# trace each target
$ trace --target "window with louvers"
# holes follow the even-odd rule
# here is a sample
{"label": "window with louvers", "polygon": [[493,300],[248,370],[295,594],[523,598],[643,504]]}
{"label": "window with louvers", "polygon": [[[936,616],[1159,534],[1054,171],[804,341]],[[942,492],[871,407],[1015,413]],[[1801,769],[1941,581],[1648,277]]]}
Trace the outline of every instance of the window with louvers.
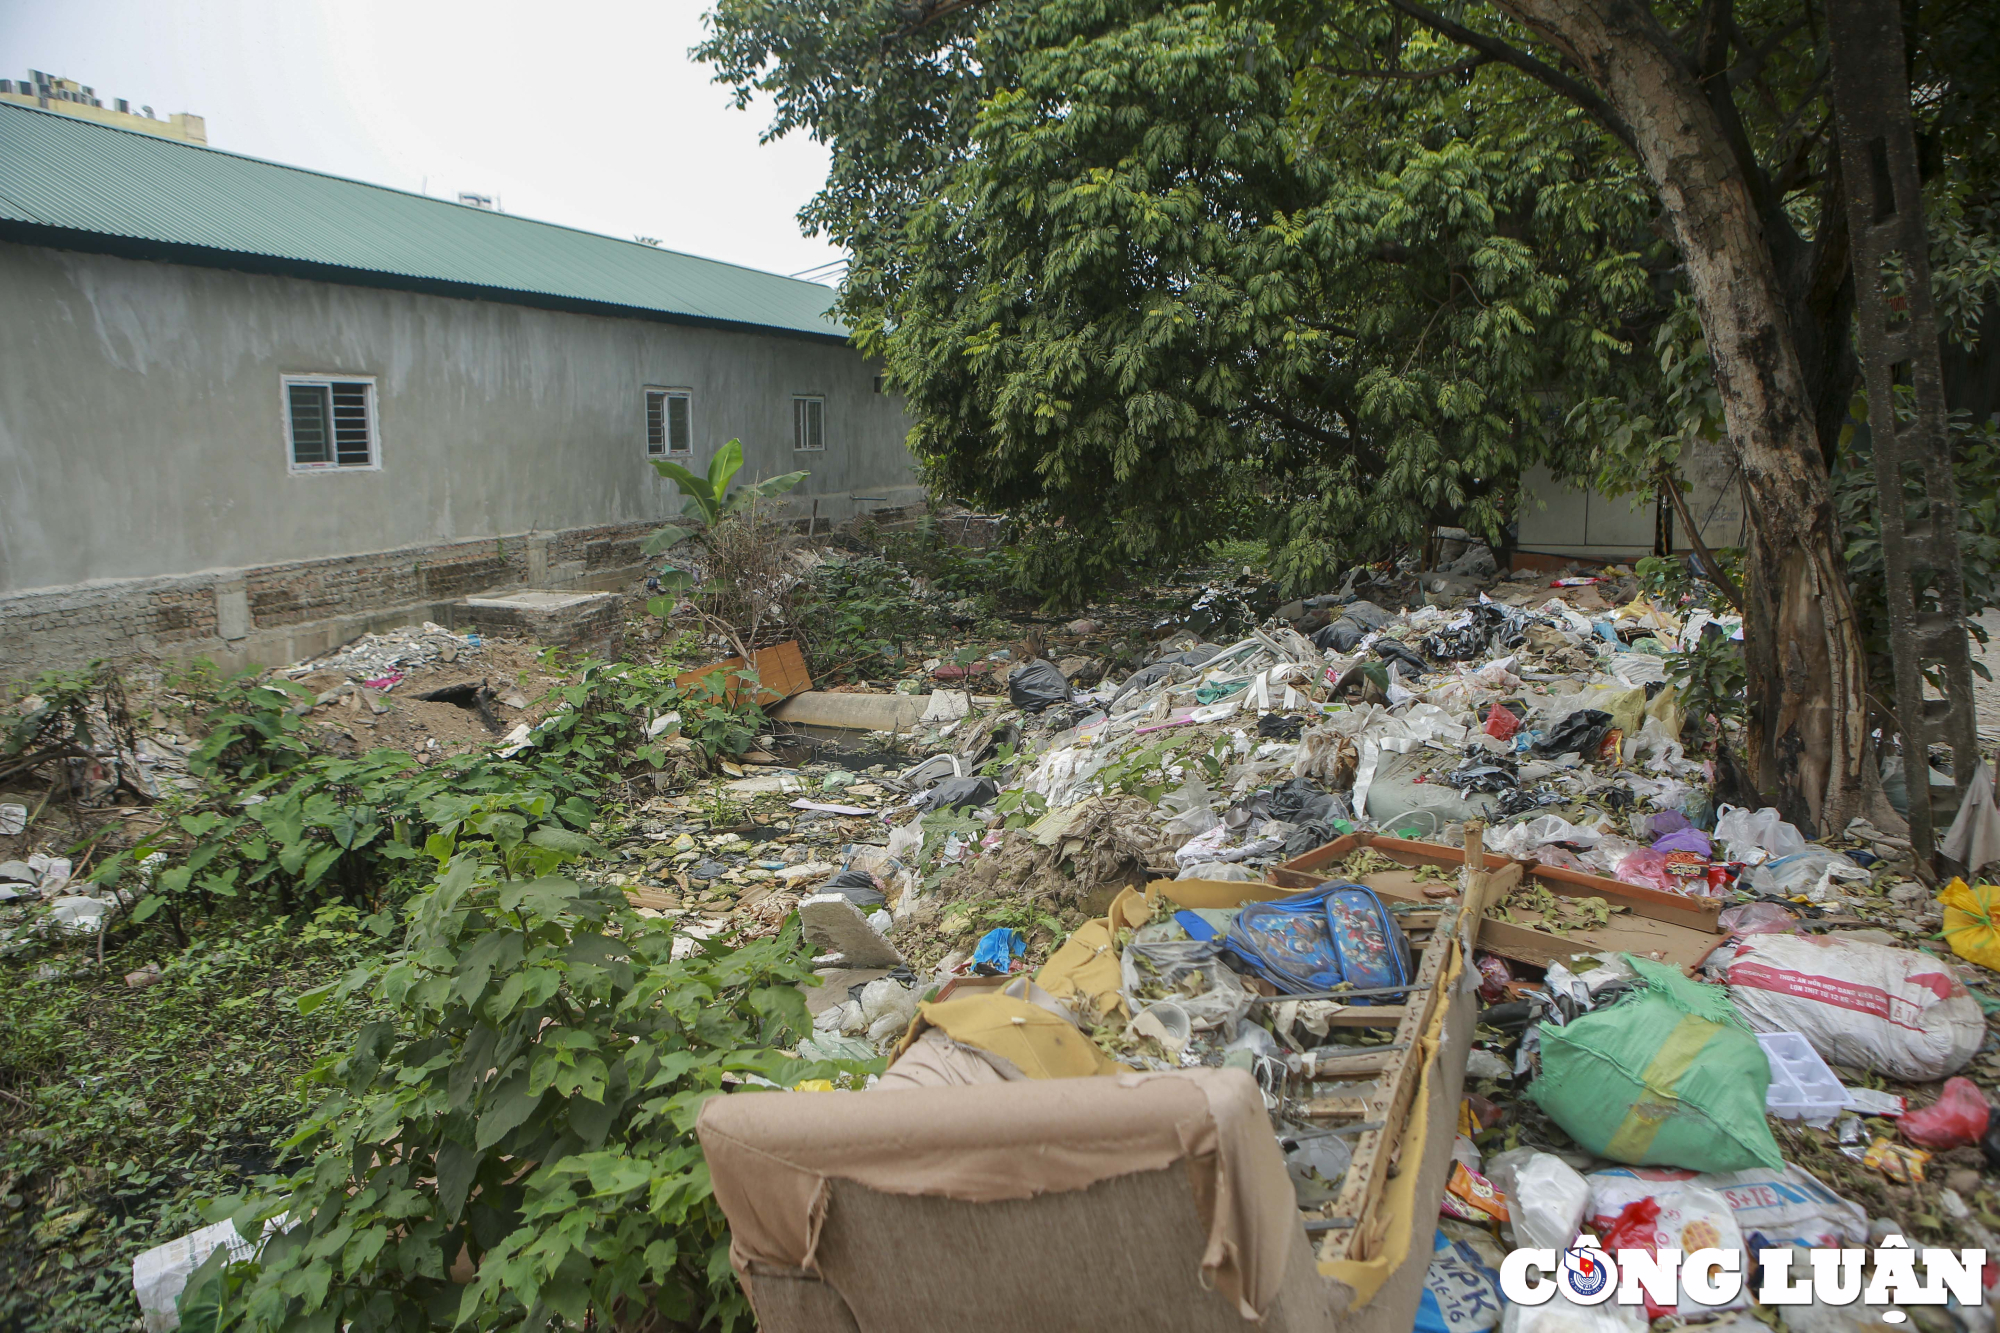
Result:
{"label": "window with louvers", "polygon": [[291,467],[295,470],[370,468],[377,466],[372,381],[295,376],[287,376],[285,382]]}

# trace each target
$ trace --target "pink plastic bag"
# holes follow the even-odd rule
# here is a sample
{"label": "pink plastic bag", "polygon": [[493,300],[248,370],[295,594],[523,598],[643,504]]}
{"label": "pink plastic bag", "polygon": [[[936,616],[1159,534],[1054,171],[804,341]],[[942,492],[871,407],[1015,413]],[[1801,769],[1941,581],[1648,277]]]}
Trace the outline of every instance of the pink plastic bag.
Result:
{"label": "pink plastic bag", "polygon": [[1902,1134],[1913,1143],[1929,1149],[1944,1150],[1976,1144],[1985,1135],[1992,1110],[1977,1085],[1965,1077],[1953,1077],[1946,1082],[1938,1100],[1931,1106],[1905,1114],[1898,1123]]}
{"label": "pink plastic bag", "polygon": [[1616,864],[1616,878],[1627,883],[1660,889],[1667,892],[1680,893],[1684,891],[1682,885],[1667,869],[1668,859],[1666,853],[1647,848],[1631,852]]}

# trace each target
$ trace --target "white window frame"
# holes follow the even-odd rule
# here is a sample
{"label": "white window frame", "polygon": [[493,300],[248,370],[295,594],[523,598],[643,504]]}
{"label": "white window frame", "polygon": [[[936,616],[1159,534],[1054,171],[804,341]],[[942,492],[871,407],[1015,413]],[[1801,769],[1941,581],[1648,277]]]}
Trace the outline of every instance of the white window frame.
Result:
{"label": "white window frame", "polygon": [[[794,452],[826,452],[826,398],[824,394],[794,394],[792,398],[794,426]],[[819,436],[816,446],[802,443],[804,433],[800,404],[818,404]]]}
{"label": "white window frame", "polygon": [[[335,372],[281,373],[280,403],[287,471],[294,476],[380,472],[383,468],[383,445],[376,376]],[[332,459],[323,463],[299,463],[294,446],[291,391],[294,386],[326,387],[331,401],[331,386],[336,383],[364,385],[369,427],[369,463],[341,465]]]}
{"label": "white window frame", "polygon": [[[692,458],[694,453],[695,425],[693,415],[693,394],[691,388],[655,385],[647,385],[644,389],[642,417],[642,443],[646,458],[683,459]],[[679,450],[672,449],[671,414],[667,404],[673,398],[681,398],[687,405],[687,448]],[[662,447],[655,451],[650,438],[652,402],[654,395],[661,396],[661,413]]]}

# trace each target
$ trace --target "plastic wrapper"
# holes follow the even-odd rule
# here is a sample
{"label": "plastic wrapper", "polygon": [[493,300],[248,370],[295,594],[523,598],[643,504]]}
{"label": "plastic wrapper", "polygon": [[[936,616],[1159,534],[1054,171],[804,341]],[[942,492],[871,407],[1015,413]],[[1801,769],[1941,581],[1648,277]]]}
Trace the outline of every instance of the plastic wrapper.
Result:
{"label": "plastic wrapper", "polygon": [[1563,844],[1573,848],[1586,849],[1596,846],[1603,836],[1596,830],[1572,824],[1558,816],[1550,814],[1504,828],[1488,828],[1484,836],[1486,849],[1517,859],[1531,859],[1543,847],[1553,844]]}
{"label": "plastic wrapper", "polygon": [[1781,1244],[1810,1249],[1866,1244],[1869,1218],[1862,1207],[1836,1194],[1805,1169],[1789,1162],[1781,1168],[1758,1167],[1740,1171],[1696,1174],[1670,1168],[1613,1168],[1589,1174],[1592,1217],[1613,1217],[1630,1203],[1685,1186],[1712,1191],[1728,1204],[1740,1232],[1753,1250]]}
{"label": "plastic wrapper", "polygon": [[1718,918],[1718,928],[1728,934],[1743,936],[1762,934],[1796,932],[1800,920],[1795,914],[1778,904],[1758,902],[1734,906],[1723,910]]}
{"label": "plastic wrapper", "polygon": [[1510,741],[1520,729],[1521,721],[1511,710],[1496,702],[1492,706],[1485,720],[1484,727],[1485,734],[1502,741]]}
{"label": "plastic wrapper", "polygon": [[1632,852],[1618,862],[1615,872],[1616,878],[1627,883],[1659,889],[1668,892],[1682,892],[1683,885],[1669,870],[1668,854],[1648,848]]}
{"label": "plastic wrapper", "polygon": [[1880,1171],[1891,1181],[1898,1184],[1917,1184],[1925,1181],[1925,1166],[1932,1156],[1929,1152],[1899,1144],[1885,1136],[1874,1140],[1861,1157],[1863,1164]]}
{"label": "plastic wrapper", "polygon": [[1481,999],[1490,1004],[1499,1002],[1507,993],[1507,987],[1514,979],[1505,961],[1493,955],[1478,955],[1476,963],[1481,978],[1478,992]]}
{"label": "plastic wrapper", "polygon": [[[1593,1195],[1590,1226],[1604,1251],[1614,1253],[1621,1249],[1637,1249],[1656,1254],[1662,1250],[1679,1250],[1684,1257],[1702,1249],[1732,1250],[1744,1254],[1745,1242],[1728,1201],[1714,1190],[1685,1183],[1658,1182],[1652,1194],[1626,1202],[1615,1213],[1608,1211],[1609,1200]],[[1724,1310],[1748,1308],[1748,1295],[1740,1291],[1735,1300],[1719,1307],[1696,1303],[1686,1294],[1685,1283],[1677,1309],[1660,1308],[1647,1296],[1647,1313],[1652,1319],[1675,1313],[1685,1318],[1704,1318]]]}
{"label": "plastic wrapper", "polygon": [[1517,1246],[1563,1250],[1572,1243],[1591,1199],[1591,1189],[1585,1179],[1560,1158],[1548,1153],[1536,1153],[1516,1169],[1513,1188],[1507,1196]]}
{"label": "plastic wrapper", "polygon": [[[1234,973],[1217,960],[1217,942],[1180,939],[1143,939],[1136,935],[1121,955],[1122,990],[1128,1008],[1136,1014],[1158,999],[1169,999],[1187,1014],[1194,1031],[1220,1030],[1225,1036],[1232,1034],[1251,1004],[1251,994]],[[1168,993],[1163,996],[1142,996],[1141,989],[1158,986]],[[1154,927],[1142,928],[1141,936]]]}
{"label": "plastic wrapper", "polygon": [[1471,1171],[1461,1162],[1454,1162],[1440,1205],[1440,1215],[1460,1220],[1484,1223],[1509,1221],[1508,1199],[1483,1176]]}
{"label": "plastic wrapper", "polygon": [[1991,1108],[1977,1085],[1963,1077],[1953,1077],[1946,1082],[1937,1101],[1930,1106],[1906,1113],[1899,1122],[1900,1132],[1911,1142],[1930,1150],[1945,1150],[1978,1144],[1985,1135],[1991,1118]]}

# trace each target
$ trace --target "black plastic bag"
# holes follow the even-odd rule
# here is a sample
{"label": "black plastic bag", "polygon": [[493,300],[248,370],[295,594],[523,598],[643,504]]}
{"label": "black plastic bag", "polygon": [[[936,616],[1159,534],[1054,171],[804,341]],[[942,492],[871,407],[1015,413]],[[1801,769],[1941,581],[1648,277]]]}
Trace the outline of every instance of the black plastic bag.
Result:
{"label": "black plastic bag", "polygon": [[1402,675],[1408,680],[1420,677],[1430,670],[1422,658],[1402,643],[1389,639],[1380,639],[1373,646],[1377,656],[1400,667]]}
{"label": "black plastic bag", "polygon": [[1445,782],[1458,790],[1466,792],[1503,792],[1512,790],[1518,786],[1519,780],[1515,765],[1511,760],[1483,755],[1468,758],[1455,769],[1444,776]]}
{"label": "black plastic bag", "polygon": [[1352,651],[1368,632],[1367,628],[1350,617],[1343,615],[1310,636],[1312,643],[1323,651],[1330,650],[1344,655]]}
{"label": "black plastic bag", "polygon": [[1533,750],[1538,756],[1549,757],[1575,752],[1587,759],[1594,756],[1611,728],[1612,717],[1609,713],[1595,709],[1583,709],[1569,715],[1541,742],[1534,745]]}
{"label": "black plastic bag", "polygon": [[1264,801],[1270,818],[1297,825],[1321,822],[1333,817],[1335,806],[1344,804],[1337,797],[1320,789],[1307,778],[1300,777],[1273,789]]}
{"label": "black plastic bag", "polygon": [[1028,662],[1008,678],[1009,701],[1027,713],[1038,713],[1051,705],[1067,703],[1070,699],[1070,689],[1068,681],[1053,663],[1037,658]]}
{"label": "black plastic bag", "polygon": [[851,868],[840,871],[831,879],[814,890],[815,894],[838,893],[859,908],[867,909],[886,905],[886,898],[875,886],[873,879],[867,872]]}
{"label": "black plastic bag", "polygon": [[938,809],[957,810],[984,805],[995,800],[998,794],[998,786],[994,779],[980,776],[966,776],[944,780],[918,798],[920,806],[927,810]]}
{"label": "black plastic bag", "polygon": [[1267,713],[1258,720],[1257,733],[1259,737],[1289,741],[1298,739],[1305,727],[1305,718],[1290,714]]}

